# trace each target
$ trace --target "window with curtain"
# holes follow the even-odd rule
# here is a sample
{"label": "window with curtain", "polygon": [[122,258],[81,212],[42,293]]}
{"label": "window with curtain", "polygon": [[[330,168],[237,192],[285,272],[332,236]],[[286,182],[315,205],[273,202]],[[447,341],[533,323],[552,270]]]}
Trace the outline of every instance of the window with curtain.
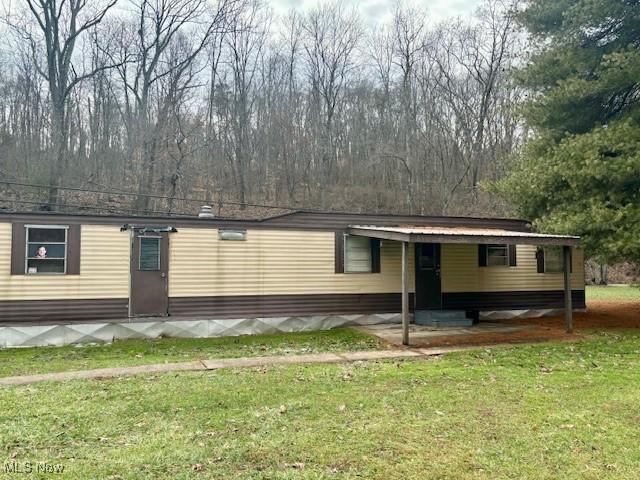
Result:
{"label": "window with curtain", "polygon": [[368,273],[372,272],[372,257],[371,240],[366,237],[353,236],[349,235],[345,235],[344,240],[344,269],[345,273]]}

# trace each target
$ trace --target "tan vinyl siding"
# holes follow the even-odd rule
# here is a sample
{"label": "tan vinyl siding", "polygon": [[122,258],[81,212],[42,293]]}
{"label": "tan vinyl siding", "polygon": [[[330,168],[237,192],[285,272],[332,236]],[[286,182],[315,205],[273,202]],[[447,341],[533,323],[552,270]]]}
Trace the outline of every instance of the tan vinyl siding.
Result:
{"label": "tan vinyl siding", "polygon": [[[517,267],[478,267],[478,245],[456,244],[443,244],[441,255],[442,292],[474,292],[507,291],[558,290],[563,290],[563,273],[537,273],[536,260],[536,247],[529,245],[517,245]],[[572,289],[584,289],[583,251],[579,248],[574,248],[572,256],[573,263],[572,282]]]}
{"label": "tan vinyl siding", "polygon": [[130,237],[129,232],[120,232],[118,226],[81,225],[81,260],[80,275],[10,275],[11,239],[11,223],[0,223],[0,300],[98,299],[115,298],[127,298],[129,294],[129,259]]}
{"label": "tan vinyl siding", "polygon": [[[180,228],[178,232],[170,235],[169,297],[241,295],[307,294],[334,293],[395,293],[401,291],[401,247],[399,242],[381,241],[381,273],[334,273],[334,232],[283,230],[248,230],[246,241],[219,241],[216,229]],[[413,266],[413,256],[410,261]]]}

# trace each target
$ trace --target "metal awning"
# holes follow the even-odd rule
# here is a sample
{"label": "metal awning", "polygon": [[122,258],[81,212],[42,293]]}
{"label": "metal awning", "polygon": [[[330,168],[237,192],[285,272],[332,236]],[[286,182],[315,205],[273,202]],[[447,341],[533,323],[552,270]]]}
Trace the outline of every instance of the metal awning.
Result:
{"label": "metal awning", "polygon": [[348,234],[374,238],[393,240],[411,243],[440,243],[485,244],[517,244],[574,246],[580,244],[580,237],[576,236],[545,234],[523,231],[490,228],[411,226],[412,225],[399,226],[350,225],[347,230]]}

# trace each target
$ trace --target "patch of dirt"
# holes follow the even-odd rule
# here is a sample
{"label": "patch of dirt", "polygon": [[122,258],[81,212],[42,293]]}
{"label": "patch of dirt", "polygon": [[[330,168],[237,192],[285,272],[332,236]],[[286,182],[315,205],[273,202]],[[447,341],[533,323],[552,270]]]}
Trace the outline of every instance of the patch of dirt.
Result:
{"label": "patch of dirt", "polygon": [[[573,318],[574,329],[611,328],[640,328],[640,302],[634,301],[601,301],[590,301],[587,305],[587,312],[575,312]],[[562,315],[558,316],[544,317],[534,319],[513,320],[509,323],[528,324],[533,324],[546,327],[563,326],[564,319]]]}
{"label": "patch of dirt", "polygon": [[521,343],[551,341],[563,341],[577,340],[584,337],[579,330],[587,329],[628,328],[640,328],[640,302],[628,301],[593,301],[588,303],[587,312],[575,312],[573,318],[574,334],[567,334],[564,329],[564,317],[560,315],[536,318],[495,321],[497,323],[524,325],[531,327],[521,331],[516,332],[445,336],[411,341],[413,347],[465,346]]}

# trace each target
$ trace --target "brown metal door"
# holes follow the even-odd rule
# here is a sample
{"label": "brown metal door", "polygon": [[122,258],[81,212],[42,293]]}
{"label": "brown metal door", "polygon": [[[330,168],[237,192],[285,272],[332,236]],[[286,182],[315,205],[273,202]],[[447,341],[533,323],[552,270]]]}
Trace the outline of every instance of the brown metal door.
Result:
{"label": "brown metal door", "polygon": [[154,232],[144,233],[133,229],[130,272],[131,272],[130,316],[166,316],[168,312],[168,248],[169,236],[167,232]]}

